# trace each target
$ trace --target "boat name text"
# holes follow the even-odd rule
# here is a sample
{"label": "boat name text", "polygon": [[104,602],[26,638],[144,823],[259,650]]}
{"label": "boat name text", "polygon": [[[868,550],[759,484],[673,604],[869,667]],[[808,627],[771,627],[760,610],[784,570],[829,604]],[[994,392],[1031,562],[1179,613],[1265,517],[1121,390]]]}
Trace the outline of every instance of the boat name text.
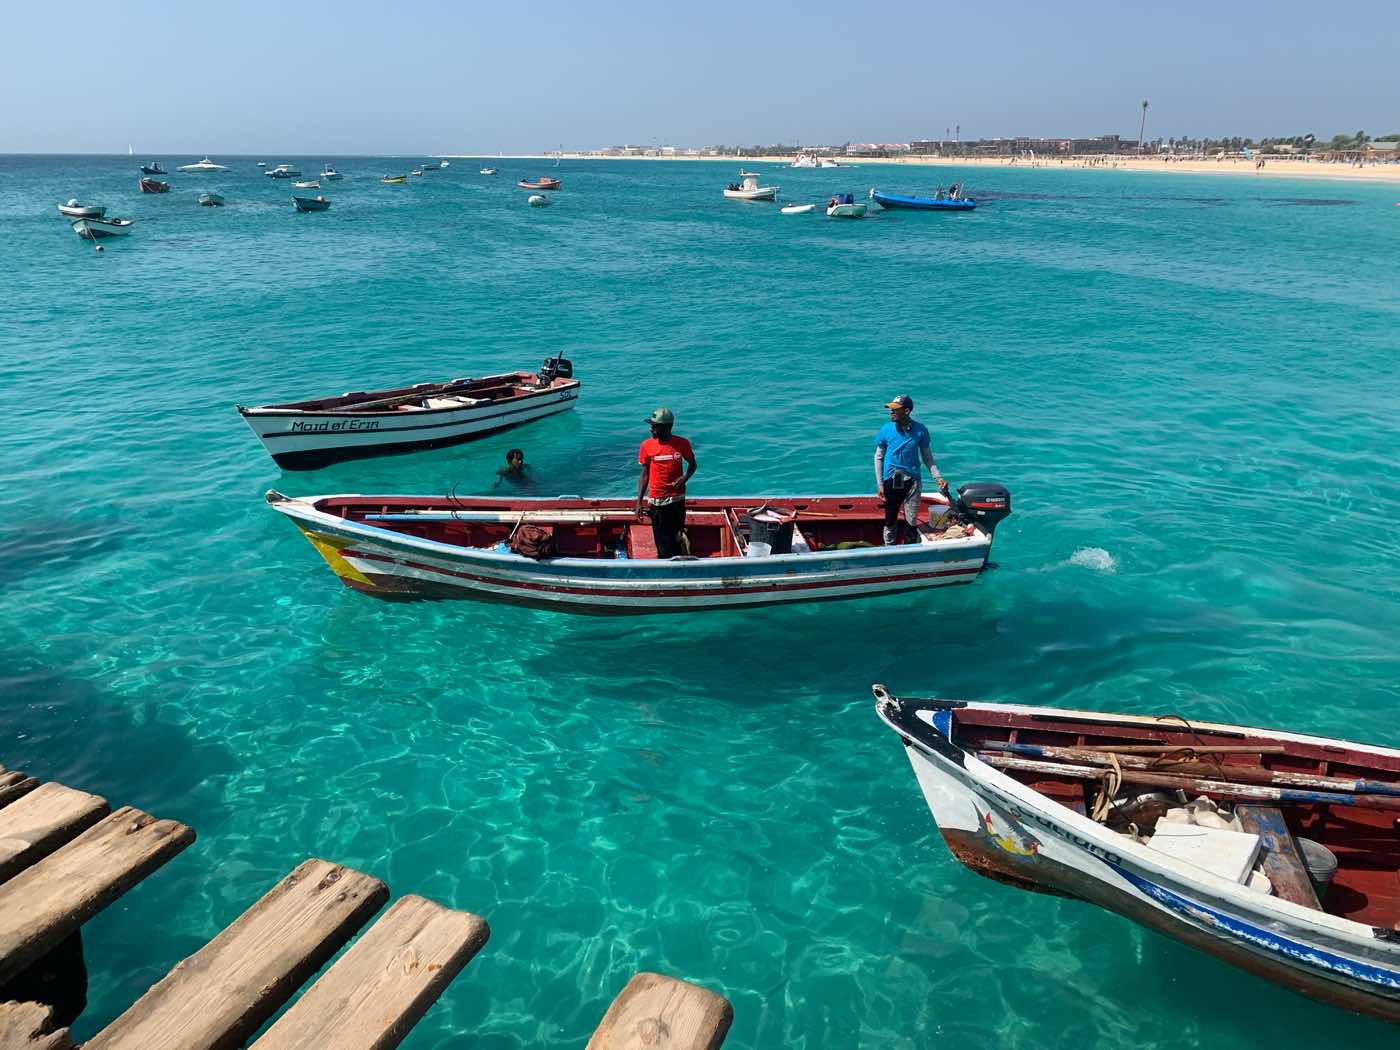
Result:
{"label": "boat name text", "polygon": [[301,433],[370,430],[377,430],[380,426],[380,421],[372,420],[351,419],[349,420],[314,422],[294,421],[291,427],[292,431]]}

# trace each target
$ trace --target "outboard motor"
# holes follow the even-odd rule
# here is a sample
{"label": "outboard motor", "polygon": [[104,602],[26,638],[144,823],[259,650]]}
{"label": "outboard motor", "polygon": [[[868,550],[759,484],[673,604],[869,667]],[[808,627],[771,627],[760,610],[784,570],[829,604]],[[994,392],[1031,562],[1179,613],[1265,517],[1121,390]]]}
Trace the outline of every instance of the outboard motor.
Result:
{"label": "outboard motor", "polygon": [[538,373],[540,386],[548,386],[557,378],[570,379],[573,375],[572,362],[560,355],[545,359]]}
{"label": "outboard motor", "polygon": [[953,513],[965,523],[974,523],[991,535],[998,524],[1011,513],[1011,495],[1006,487],[998,483],[969,482],[960,486],[957,491],[957,497],[952,503]]}

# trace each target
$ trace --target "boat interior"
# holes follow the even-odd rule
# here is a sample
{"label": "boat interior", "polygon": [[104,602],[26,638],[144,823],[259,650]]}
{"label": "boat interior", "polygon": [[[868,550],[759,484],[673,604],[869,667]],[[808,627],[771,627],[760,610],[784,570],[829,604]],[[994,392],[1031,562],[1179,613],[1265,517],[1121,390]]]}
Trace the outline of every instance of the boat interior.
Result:
{"label": "boat interior", "polygon": [[[420,497],[387,503],[364,497],[326,497],[314,505],[323,512],[404,534],[468,548],[491,549],[507,543],[524,523],[537,527],[551,535],[556,557],[657,559],[650,521],[637,521],[632,503],[624,500],[561,500],[545,508],[509,500],[481,501]],[[832,497],[732,503],[721,500],[688,500],[685,530],[691,558],[725,558],[770,553],[809,554],[813,552],[878,546],[882,544],[883,506],[875,496],[865,497]],[[976,530],[940,521],[948,505],[926,495],[917,534],[906,537],[906,542],[928,544],[962,539]],[[754,547],[756,527],[767,541],[768,550]],[[765,509],[762,524],[755,526],[753,513]]]}
{"label": "boat interior", "polygon": [[501,401],[537,393],[543,389],[576,385],[573,379],[523,371],[475,379],[458,379],[443,383],[423,383],[408,387],[370,392],[354,391],[338,396],[264,406],[268,409],[324,412],[387,413],[466,407],[477,404]]}
{"label": "boat interior", "polygon": [[[1378,754],[1324,740],[1301,741],[1272,737],[1266,730],[1199,730],[1175,715],[1155,723],[1077,721],[1072,713],[1032,714],[962,707],[954,711],[954,741],[1040,794],[1125,834],[1154,838],[1163,821],[1181,820],[1169,815],[1204,796],[1217,814],[1206,826],[1260,836],[1257,869],[1267,877],[1267,884],[1238,880],[1264,892],[1380,929],[1395,930],[1400,922],[1400,754]],[[1335,856],[1335,875],[1319,888],[1314,869],[1331,867],[1326,851]],[[1284,796],[1264,799],[1252,788]],[[1326,847],[1320,860],[1312,843]],[[1106,811],[1099,798],[1107,791]]]}

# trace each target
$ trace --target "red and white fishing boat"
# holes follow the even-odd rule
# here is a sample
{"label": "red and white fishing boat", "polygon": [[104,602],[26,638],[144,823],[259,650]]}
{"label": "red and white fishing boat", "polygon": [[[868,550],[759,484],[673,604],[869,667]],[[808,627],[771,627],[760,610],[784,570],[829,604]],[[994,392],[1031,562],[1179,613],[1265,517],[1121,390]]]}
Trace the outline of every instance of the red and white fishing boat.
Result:
{"label": "red and white fishing boat", "polygon": [[[403,599],[458,598],[509,602],[577,613],[633,614],[731,608],[790,602],[870,596],[971,582],[985,569],[996,524],[1010,512],[1009,495],[1001,485],[963,485],[951,513],[945,496],[924,496],[924,507],[936,524],[922,523],[916,543],[880,547],[884,507],[874,495],[687,500],[688,556],[658,559],[650,523],[637,521],[631,499],[532,499],[359,495],[292,497],[269,491],[268,503],[293,521],[347,586],[378,597]],[[527,528],[547,538],[548,554],[522,555],[516,538]]]}
{"label": "red and white fishing boat", "polygon": [[561,180],[552,177],[542,176],[532,180],[528,179],[520,180],[517,184],[519,188],[530,190],[557,190],[561,188]]}
{"label": "red and white fishing boat", "polygon": [[138,182],[139,189],[143,193],[166,193],[171,189],[170,184],[154,178],[146,177],[141,177]]}
{"label": "red and white fishing boat", "polygon": [[288,469],[307,469],[345,460],[456,444],[574,408],[581,386],[568,359],[558,356],[547,359],[537,372],[525,371],[373,391],[359,391],[325,398],[252,407],[235,406],[279,466]]}
{"label": "red and white fishing boat", "polygon": [[899,734],[942,836],[956,858],[976,872],[1021,888],[1075,897],[1104,907],[1308,996],[1397,1023],[1400,1015],[1400,749],[1234,725],[1188,722],[1179,715],[1148,717],[1005,704],[898,698],[879,685],[874,687],[880,719]]}

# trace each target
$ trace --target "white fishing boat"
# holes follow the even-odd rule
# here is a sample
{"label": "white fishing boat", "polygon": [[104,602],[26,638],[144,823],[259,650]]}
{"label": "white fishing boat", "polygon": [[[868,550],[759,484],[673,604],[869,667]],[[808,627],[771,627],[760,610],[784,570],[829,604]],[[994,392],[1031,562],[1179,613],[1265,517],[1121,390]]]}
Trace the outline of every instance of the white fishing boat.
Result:
{"label": "white fishing boat", "polygon": [[541,194],[532,194],[527,199],[527,204],[534,207],[545,207],[551,204],[550,198]]}
{"label": "white fishing boat", "polygon": [[228,171],[227,167],[213,162],[207,157],[201,160],[200,162],[179,166],[177,170],[186,173],[214,173]]}
{"label": "white fishing boat", "polygon": [[855,201],[852,194],[847,193],[834,195],[828,203],[826,213],[828,217],[851,218],[863,218],[866,214],[868,205],[864,202]]}
{"label": "white fishing boat", "polygon": [[275,179],[291,179],[301,177],[302,173],[300,170],[294,169],[291,165],[283,163],[278,165],[274,168],[266,170],[263,174],[267,177]]}
{"label": "white fishing boat", "polygon": [[298,181],[293,183],[293,188],[306,189],[320,189],[320,182],[316,180],[309,180],[307,181]]}
{"label": "white fishing boat", "polygon": [[759,185],[759,175],[741,169],[739,174],[740,182],[728,184],[723,192],[724,198],[751,201],[775,201],[780,188],[778,185],[764,186]]}
{"label": "white fishing boat", "polygon": [[807,214],[815,211],[816,205],[812,203],[799,204],[797,203],[790,203],[782,206],[780,210],[782,215],[794,215]]}
{"label": "white fishing boat", "polygon": [[498,174],[498,169],[494,167],[483,167],[479,169],[479,174],[486,176],[493,176]]}
{"label": "white fishing boat", "polygon": [[572,408],[579,395],[580,383],[573,378],[572,362],[560,356],[547,359],[537,372],[518,372],[439,383],[423,383],[396,389],[351,392],[339,396],[237,409],[275,461],[285,469],[305,469],[343,460],[458,443]]}
{"label": "white fishing boat", "polygon": [[320,174],[319,178],[325,180],[340,180],[343,176],[329,164],[325,164],[324,169]]}
{"label": "white fishing boat", "polygon": [[[1011,886],[1075,898],[1098,905],[1307,996],[1394,1022],[1400,1021],[1400,855],[1395,831],[1400,799],[1400,749],[1277,730],[1191,721],[1177,713],[1155,716],[1105,713],[1025,705],[895,697],[878,684],[875,688],[877,714],[899,737],[938,829],[954,857],[979,874]],[[1074,920],[1067,907],[1045,918],[1061,924]],[[1165,985],[1154,996],[1173,995]]]}
{"label": "white fishing boat", "polygon": [[134,220],[126,219],[85,218],[79,218],[72,223],[72,228],[78,236],[85,239],[94,240],[119,236],[127,236]]}
{"label": "white fishing boat", "polygon": [[70,218],[102,218],[105,214],[106,208],[102,206],[81,204],[77,199],[71,199],[65,204],[61,204],[57,206],[61,215]]}

